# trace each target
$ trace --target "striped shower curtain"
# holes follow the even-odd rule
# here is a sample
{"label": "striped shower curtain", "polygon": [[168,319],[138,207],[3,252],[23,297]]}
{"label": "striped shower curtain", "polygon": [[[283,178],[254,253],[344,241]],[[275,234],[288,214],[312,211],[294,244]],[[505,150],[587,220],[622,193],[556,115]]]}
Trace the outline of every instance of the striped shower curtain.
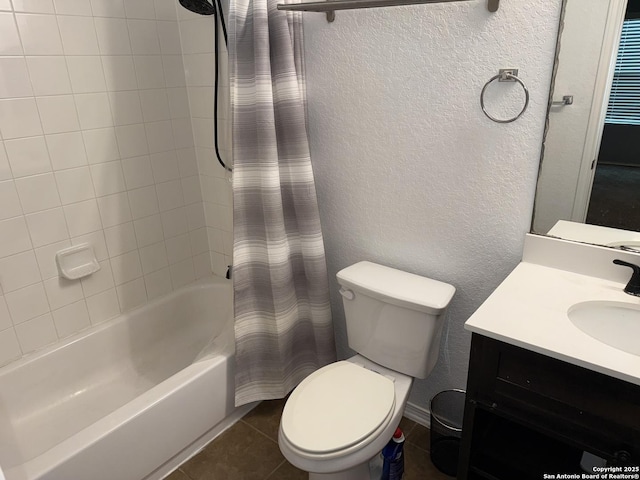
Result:
{"label": "striped shower curtain", "polygon": [[283,397],[311,372],[335,360],[335,351],[324,249],[307,137],[303,64],[302,23],[300,14],[276,10],[277,0],[231,0],[229,43],[233,129],[233,178],[234,226],[233,273],[236,347],[236,406],[255,401]]}

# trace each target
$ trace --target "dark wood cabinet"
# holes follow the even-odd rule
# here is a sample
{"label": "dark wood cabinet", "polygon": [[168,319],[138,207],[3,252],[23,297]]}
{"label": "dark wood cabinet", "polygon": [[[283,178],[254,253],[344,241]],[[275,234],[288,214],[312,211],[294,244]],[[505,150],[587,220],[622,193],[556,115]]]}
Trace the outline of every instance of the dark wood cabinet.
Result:
{"label": "dark wood cabinet", "polygon": [[502,480],[542,480],[544,475],[571,474],[582,474],[581,462],[585,451],[605,460],[608,466],[637,467],[640,463],[640,386],[623,381],[537,353],[477,334],[473,334],[471,350],[458,474],[458,480],[477,479]]}

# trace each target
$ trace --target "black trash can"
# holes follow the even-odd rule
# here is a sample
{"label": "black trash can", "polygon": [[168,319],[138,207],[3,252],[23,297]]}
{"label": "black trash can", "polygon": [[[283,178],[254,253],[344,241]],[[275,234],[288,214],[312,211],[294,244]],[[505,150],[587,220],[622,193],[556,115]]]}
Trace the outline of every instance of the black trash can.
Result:
{"label": "black trash can", "polygon": [[430,419],[431,423],[430,434],[430,454],[431,460],[435,467],[442,472],[454,478],[457,474],[457,468],[462,431],[465,397],[466,392],[463,390],[453,389],[440,392],[432,398],[430,406]]}

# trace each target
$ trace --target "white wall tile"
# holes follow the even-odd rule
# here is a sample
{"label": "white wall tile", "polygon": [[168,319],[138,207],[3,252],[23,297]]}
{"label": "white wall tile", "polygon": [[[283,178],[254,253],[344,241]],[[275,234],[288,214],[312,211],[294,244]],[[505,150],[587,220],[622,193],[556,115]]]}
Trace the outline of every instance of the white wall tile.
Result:
{"label": "white wall tile", "polygon": [[12,179],[13,177],[5,150],[4,146],[4,142],[0,141],[0,180],[5,180]]}
{"label": "white wall tile", "polygon": [[192,147],[190,148],[183,149],[179,149],[175,152],[177,152],[179,168],[181,177],[186,177],[195,175],[199,175],[197,161],[195,153],[195,149]]}
{"label": "white wall tile", "polygon": [[206,222],[204,210],[204,207],[202,203],[197,203],[195,204],[187,205],[185,208],[187,217],[188,229],[191,231],[206,226]]}
{"label": "white wall tile", "polygon": [[165,238],[170,238],[188,232],[187,222],[184,208],[178,208],[173,210],[162,212],[161,216],[163,229]]}
{"label": "white wall tile", "polygon": [[95,194],[88,165],[80,167],[68,169],[55,172],[55,177],[62,205],[66,205],[91,199],[95,197]]}
{"label": "white wall tile", "polygon": [[31,249],[21,253],[0,259],[0,282],[5,293],[13,291],[33,284],[40,281],[41,277],[34,253]]}
{"label": "white wall tile", "polygon": [[146,55],[155,54],[159,55],[161,53],[156,20],[129,20],[127,21],[132,52],[135,55]]}
{"label": "white wall tile", "polygon": [[31,98],[21,98],[17,99],[8,99],[0,100],[0,132],[5,140],[15,138],[39,135],[43,133],[35,99]]}
{"label": "white wall tile", "polygon": [[37,263],[41,273],[41,277],[45,280],[58,275],[58,271],[55,256],[58,251],[71,246],[71,243],[68,239],[60,242],[55,243],[41,247],[35,249],[35,252]]}
{"label": "white wall tile", "polygon": [[99,230],[93,232],[78,236],[72,237],[71,242],[73,245],[77,245],[85,243],[89,243],[92,247],[97,260],[101,261],[109,259],[108,251],[106,246],[106,242],[104,236],[103,230]]}
{"label": "white wall tile", "polygon": [[180,180],[172,180],[174,181],[165,182],[160,184],[156,184],[156,191],[157,191],[159,207],[161,212],[174,209],[184,205],[182,186]]}
{"label": "white wall tile", "polygon": [[16,12],[39,13],[46,13],[51,14],[55,13],[54,5],[52,0],[12,0],[14,9]]}
{"label": "white wall tile", "polygon": [[61,205],[54,176],[51,172],[44,174],[36,175],[15,179],[16,187],[25,213],[32,213],[37,211],[49,209]]}
{"label": "white wall tile", "polygon": [[0,331],[5,330],[13,326],[13,322],[11,320],[11,315],[9,315],[9,310],[7,307],[7,303],[4,298],[4,295],[0,295]]}
{"label": "white wall tile", "polygon": [[142,19],[155,19],[155,13],[154,4],[153,0],[124,0],[125,11],[127,18]]}
{"label": "white wall tile", "polygon": [[162,61],[162,57],[158,55],[136,55],[134,58],[134,64],[139,88],[142,89],[165,88],[164,71]]}
{"label": "white wall tile", "polygon": [[120,155],[117,142],[114,128],[99,129],[83,131],[82,134],[86,151],[88,162],[93,164],[120,159]]}
{"label": "white wall tile", "polygon": [[209,251],[207,230],[205,227],[189,232],[189,237],[191,245],[192,254],[195,256]]}
{"label": "white wall tile", "polygon": [[148,142],[149,152],[152,153],[156,153],[171,150],[175,148],[175,144],[173,138],[172,126],[170,121],[158,121],[160,122],[145,123],[145,129]]}
{"label": "white wall tile", "polygon": [[157,30],[158,36],[159,38],[161,51],[163,55],[182,54],[182,51],[180,39],[180,33],[177,22],[169,21],[158,21]]}
{"label": "white wall tile", "polygon": [[5,298],[13,321],[15,325],[49,312],[49,306],[42,282],[11,292],[5,294]]}
{"label": "white wall tile", "polygon": [[148,147],[144,124],[133,125],[119,126],[115,128],[118,145],[122,158],[127,158],[144,155],[148,153]]}
{"label": "white wall tile", "polygon": [[186,86],[186,80],[183,59],[182,55],[163,55],[162,58],[163,70],[165,75],[166,85],[168,87],[182,87]]}
{"label": "white wall tile", "polygon": [[119,225],[105,229],[105,237],[110,257],[115,257],[134,250],[138,248],[133,223],[129,222],[124,224]]}
{"label": "white wall tile", "polygon": [[224,276],[229,264],[226,259],[224,255],[216,252],[210,252],[212,272],[216,275],[220,276]]}
{"label": "white wall tile", "polygon": [[162,241],[164,238],[162,224],[160,215],[154,215],[143,218],[134,221],[134,226],[137,240],[139,248]]}
{"label": "white wall tile", "polygon": [[168,151],[150,155],[150,159],[153,173],[153,177],[156,184],[179,179],[180,175],[178,165],[178,160],[175,151]]}
{"label": "white wall tile", "polygon": [[100,293],[86,298],[87,306],[91,323],[95,325],[102,322],[119,315],[120,309],[115,288],[113,288]]}
{"label": "white wall tile", "polygon": [[176,289],[186,285],[194,281],[195,279],[195,272],[192,259],[188,257],[188,259],[170,266],[172,282],[173,285]]}
{"label": "white wall tile", "polygon": [[64,51],[65,55],[100,55],[93,18],[89,17],[58,15],[57,18]]}
{"label": "white wall tile", "polygon": [[98,198],[97,200],[103,226],[106,228],[128,222],[132,220],[131,212],[128,199],[126,192],[116,194]]}
{"label": "white wall tile", "polygon": [[110,92],[109,95],[110,104],[114,122],[115,125],[124,125],[139,124],[143,122],[143,118],[139,95],[138,91],[119,91],[115,92]]}
{"label": "white wall tile", "polygon": [[68,239],[69,236],[64,215],[62,208],[54,208],[56,209],[46,210],[25,216],[26,220],[34,248],[40,247],[46,245]]}
{"label": "white wall tile", "polygon": [[10,140],[5,141],[5,147],[14,177],[20,177],[52,171],[48,152],[43,135]]}
{"label": "white wall tile", "polygon": [[0,181],[0,220],[4,220],[10,218],[15,217],[22,214],[22,209],[14,182],[11,179],[6,181]]}
{"label": "white wall tile", "polygon": [[167,257],[170,264],[174,264],[192,257],[192,253],[191,249],[190,236],[187,234],[183,234],[178,236],[169,238],[166,241],[166,245]]}
{"label": "white wall tile", "polygon": [[86,297],[91,296],[109,289],[115,287],[111,266],[109,260],[99,261],[101,269],[100,270],[81,280],[83,292]]}
{"label": "white wall tile", "polygon": [[74,93],[83,93],[104,92],[106,89],[106,85],[101,58],[100,56],[68,56],[66,60],[72,87]]}
{"label": "white wall tile", "polygon": [[109,98],[106,92],[99,93],[79,94],[74,96],[81,128],[84,130],[112,127],[113,123],[109,102]]}
{"label": "white wall tile", "polygon": [[57,333],[60,339],[61,338],[67,337],[83,329],[87,328],[91,325],[86,303],[84,299],[81,300],[53,311],[53,317]]}
{"label": "white wall tile", "polygon": [[23,97],[34,95],[32,89],[25,59],[22,57],[0,57],[0,70],[2,73],[0,84],[0,98]]}
{"label": "white wall tile", "polygon": [[54,0],[55,11],[59,15],[69,15],[92,16],[91,4],[89,0]]}
{"label": "white wall tile", "polygon": [[0,332],[0,365],[4,365],[20,357],[21,351],[14,329],[8,329]]}
{"label": "white wall tile", "polygon": [[46,141],[52,166],[55,170],[59,170],[87,165],[87,157],[81,132],[66,133],[49,135],[46,136]]}
{"label": "white wall tile", "polygon": [[43,130],[45,134],[51,134],[76,131],[80,129],[79,123],[73,96],[69,95],[61,95],[59,96],[37,97],[37,103]]}
{"label": "white wall tile", "polygon": [[169,268],[167,267],[144,276],[145,284],[149,300],[169,293],[172,291],[171,272]]}
{"label": "white wall tile", "polygon": [[177,3],[172,0],[155,0],[154,5],[155,6],[156,18],[159,20],[177,20],[176,7]]}
{"label": "white wall tile", "polygon": [[181,179],[185,205],[196,203],[202,204],[202,198],[200,186],[200,182],[198,176],[194,176]]}
{"label": "white wall tile", "polygon": [[126,20],[117,18],[101,18],[95,17],[94,21],[100,53],[102,55],[124,55],[131,54],[131,48]]}
{"label": "white wall tile", "polygon": [[224,252],[223,233],[221,229],[215,228],[207,228],[208,232],[209,248],[212,251],[217,252],[223,254]]}
{"label": "white wall tile", "polygon": [[124,7],[123,0],[91,0],[91,5],[94,17],[108,17],[125,18],[125,11]]}
{"label": "white wall tile", "polygon": [[34,351],[54,342],[58,339],[51,314],[48,313],[41,316],[17,325],[15,329],[21,349],[24,354]]}
{"label": "white wall tile", "polygon": [[137,90],[137,82],[133,60],[133,56],[123,55],[115,56],[102,56],[103,69],[105,76],[106,83],[108,91],[116,91]]}
{"label": "white wall tile", "polygon": [[[180,118],[171,120],[175,147],[176,149],[188,148],[194,146],[194,140],[192,128],[192,123],[190,118]],[[223,156],[223,160],[225,164],[230,162]]]}
{"label": "white wall tile", "polygon": [[140,277],[142,276],[142,268],[138,251],[134,250],[125,254],[110,259],[114,280],[117,286]]}
{"label": "white wall tile", "polygon": [[209,252],[208,252],[197,255],[194,255],[193,259],[194,267],[194,272],[197,279],[205,278],[212,274],[210,256]]}
{"label": "white wall tile", "polygon": [[170,119],[170,113],[166,89],[152,89],[150,90],[142,90],[139,92],[143,115],[145,122],[153,122]]}
{"label": "white wall tile", "polygon": [[143,155],[145,156],[134,157],[122,160],[122,165],[127,189],[131,190],[145,186],[153,185],[154,183],[150,159],[149,155]]}
{"label": "white wall tile", "polygon": [[91,174],[97,197],[104,196],[125,191],[126,187],[120,161],[114,161],[112,162],[107,162],[94,165],[91,166]]}
{"label": "white wall tile", "polygon": [[169,101],[170,113],[172,118],[190,118],[190,110],[187,89],[184,87],[175,87],[173,88],[168,88],[167,93]]}
{"label": "white wall tile", "polygon": [[158,201],[155,188],[152,184],[151,186],[139,188],[128,192],[129,201],[131,208],[132,217],[135,219],[139,219],[151,215],[159,213]]}
{"label": "white wall tile", "polygon": [[65,216],[70,235],[74,237],[90,233],[101,229],[102,227],[98,206],[95,199],[64,206]]}
{"label": "white wall tile", "polygon": [[140,258],[143,271],[145,275],[165,267],[169,266],[165,244],[163,241],[140,249]]}
{"label": "white wall tile", "polygon": [[207,53],[205,54],[193,54],[185,55],[183,57],[186,86],[210,86],[214,84],[214,64],[215,58],[213,54]]}
{"label": "white wall tile", "polygon": [[0,55],[22,55],[23,51],[17,27],[12,13],[0,13]]}
{"label": "white wall tile", "polygon": [[31,56],[26,58],[28,68],[35,95],[39,96],[48,95],[59,95],[71,93],[71,85],[65,57],[61,56]]}
{"label": "white wall tile", "polygon": [[56,17],[52,15],[40,15],[24,14],[20,13],[15,15],[25,55],[63,55],[63,50]]}
{"label": "white wall tile", "polygon": [[139,278],[132,281],[118,286],[116,289],[121,310],[124,311],[130,310],[145,303],[147,300],[145,285],[143,278]]}
{"label": "white wall tile", "polygon": [[76,280],[73,281],[58,277],[54,277],[44,281],[44,286],[49,304],[52,310],[58,309],[66,305],[82,300],[84,297],[80,281]]}

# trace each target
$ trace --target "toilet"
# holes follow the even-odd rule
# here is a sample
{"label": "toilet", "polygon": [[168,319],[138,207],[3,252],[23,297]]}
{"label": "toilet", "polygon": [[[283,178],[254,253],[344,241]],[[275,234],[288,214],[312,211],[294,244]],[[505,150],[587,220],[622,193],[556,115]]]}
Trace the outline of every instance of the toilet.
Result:
{"label": "toilet", "polygon": [[370,480],[369,463],[389,441],[401,419],[414,378],[427,378],[437,361],[445,311],[455,291],[454,287],[448,284],[366,261],[362,261],[338,272],[337,277],[343,299],[349,347],[358,353],[347,360],[335,362],[316,371],[303,380],[290,395],[283,410],[279,431],[279,447],[286,459],[295,466],[309,473],[309,480]]}

